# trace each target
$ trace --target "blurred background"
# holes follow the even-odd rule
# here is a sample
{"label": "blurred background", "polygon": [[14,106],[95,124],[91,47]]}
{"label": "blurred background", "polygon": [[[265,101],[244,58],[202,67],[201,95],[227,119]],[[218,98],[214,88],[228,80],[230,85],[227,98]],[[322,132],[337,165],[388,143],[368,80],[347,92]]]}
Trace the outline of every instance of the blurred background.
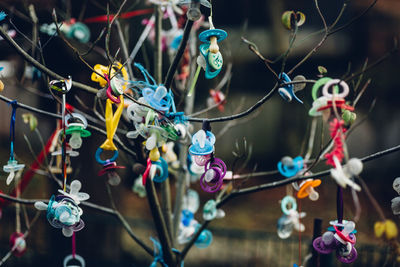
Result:
{"label": "blurred background", "polygon": [[[264,64],[241,40],[242,36],[255,43],[265,57],[274,59],[287,49],[290,33],[281,24],[281,14],[286,10],[302,11],[306,16],[306,22],[299,30],[297,41],[286,65],[289,70],[322,39],[323,24],[312,1],[297,0],[241,1],[218,0],[212,2],[214,27],[228,31],[228,38],[220,44],[226,66],[232,63],[232,79],[223,89],[228,99],[223,113],[215,109],[199,116],[211,118],[237,113],[250,107],[268,92],[274,84],[273,77]],[[209,228],[214,236],[212,245],[204,250],[193,247],[185,260],[185,266],[292,266],[299,259],[299,239],[302,257],[309,253],[314,219],[320,217],[324,229],[330,220],[336,219],[336,185],[330,177],[322,177],[323,183],[318,189],[321,198],[315,203],[307,199],[299,201],[300,209],[308,214],[302,221],[306,226],[306,231],[299,236],[295,231],[289,239],[281,240],[276,233],[276,223],[281,214],[279,200],[285,196],[288,188],[282,187],[235,198],[223,207],[227,217],[212,222]],[[304,154],[304,144],[308,137],[311,120],[307,114],[312,104],[311,85],[296,94],[304,101],[304,105],[295,102],[287,103],[277,94],[253,114],[232,124],[220,123],[211,124],[216,135],[216,156],[222,159],[230,169],[235,158],[232,153],[236,141],[242,142],[244,136],[252,149],[249,160],[240,173],[275,170],[277,162],[285,155],[293,157]],[[393,39],[400,30],[400,2],[395,0],[379,0],[373,9],[349,26],[331,36],[309,60],[295,71],[293,75],[303,75],[308,79],[318,79],[318,66],[324,66],[331,78],[339,78],[360,71],[366,59],[372,63],[393,49]],[[363,85],[369,77],[371,83],[357,106],[357,122],[363,121],[347,138],[350,157],[363,157],[400,143],[399,70],[399,54],[395,53],[364,75]],[[140,247],[136,245],[114,217],[84,207],[85,228],[77,234],[77,253],[85,258],[87,266],[148,266],[152,260]],[[65,17],[87,18],[106,14],[107,1],[93,0],[71,1],[31,1],[1,0],[0,5],[18,29],[13,39],[29,52],[32,45],[23,35],[32,38],[28,6],[33,3],[40,23],[52,23],[51,11],[55,7],[60,21]],[[53,112],[57,111],[57,103],[51,99],[43,79],[33,82],[25,77],[26,63],[3,39],[0,43],[0,66],[5,68],[0,74],[6,87],[1,94],[22,103]],[[4,266],[60,266],[64,257],[71,253],[71,240],[62,236],[61,230],[50,227],[43,213],[27,238],[28,250],[22,258],[11,257]],[[112,190],[119,210],[127,219],[136,234],[151,246],[149,236],[156,236],[147,201],[132,193],[132,186],[136,176],[130,168],[136,160],[120,152],[119,165],[128,166],[121,175],[123,182]],[[380,217],[363,190],[359,195],[362,211],[361,216],[356,225],[359,257],[352,266],[383,266],[389,254],[388,245],[374,237],[373,226]],[[400,176],[399,152],[365,164],[362,177],[383,210],[385,216],[398,224],[400,220],[391,213],[390,200],[398,195],[392,188],[393,179]],[[68,177],[82,181],[83,191],[90,194],[91,202],[110,207],[103,178],[96,175],[101,168],[94,160],[94,151],[105,138],[93,132],[92,137],[85,139],[79,157],[72,159],[73,173]],[[71,75],[74,80],[97,87],[90,79],[91,71],[82,64],[69,47],[59,38],[40,33],[39,37],[43,48],[43,59],[48,67],[61,75]],[[36,132],[31,132],[20,116],[25,110],[17,109],[15,150],[18,160],[29,166],[43,147]],[[36,173],[21,197],[29,199],[48,199],[58,188],[56,183],[41,173]],[[15,206],[9,205],[3,209],[0,224],[0,258],[9,251],[9,236],[15,231]],[[11,107],[0,101],[0,163],[6,164],[9,156],[9,130]],[[141,23],[148,15],[119,20],[128,41],[128,51],[132,50],[144,28]],[[208,90],[215,87],[223,76],[225,69],[215,80],[206,80],[200,74],[195,97],[194,112],[207,107]],[[66,99],[69,103],[92,115],[93,95],[73,89]],[[369,1],[355,0],[350,2],[338,25],[343,25],[363,12],[370,5]],[[320,1],[319,5],[329,25],[334,21],[343,5],[343,1]],[[146,41],[135,60],[152,72],[154,54],[151,42]],[[39,121],[38,129],[45,143],[56,127],[56,121],[35,113]],[[104,47],[104,36],[95,50],[84,58],[91,64],[108,64],[101,51]],[[320,144],[328,141],[328,127],[319,121],[314,156],[319,152]],[[355,216],[350,190],[345,190],[345,218],[351,219]],[[244,186],[269,182],[282,178],[275,176],[252,178]],[[127,11],[152,7],[144,1],[128,1]],[[89,23],[93,43],[106,23]],[[111,34],[111,55],[120,47],[117,31],[113,28]],[[13,190],[5,185],[6,173],[0,173],[0,189],[7,194]],[[203,205],[211,196],[201,190],[197,182],[192,185],[200,194]],[[323,266],[341,266],[332,254]],[[117,12],[120,1],[110,1],[110,13]],[[164,54],[163,77],[168,70],[169,58]],[[31,204],[25,207],[29,218],[33,217],[35,210]],[[86,51],[89,45],[71,41],[81,51]],[[315,167],[315,172],[326,169],[324,163]],[[15,29],[9,22],[3,21],[4,28]],[[33,155],[25,139],[24,134],[32,147]],[[273,66],[278,73],[280,69],[279,63]],[[202,8],[203,13],[208,16],[209,10]],[[195,218],[202,220],[200,211]],[[126,129],[128,124],[122,124],[121,128]],[[202,125],[193,125],[197,130]]]}

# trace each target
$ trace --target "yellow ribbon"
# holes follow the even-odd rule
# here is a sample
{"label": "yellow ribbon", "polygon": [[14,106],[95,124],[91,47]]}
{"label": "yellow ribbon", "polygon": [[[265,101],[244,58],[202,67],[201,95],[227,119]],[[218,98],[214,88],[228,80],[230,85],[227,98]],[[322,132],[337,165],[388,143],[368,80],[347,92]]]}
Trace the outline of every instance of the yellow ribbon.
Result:
{"label": "yellow ribbon", "polygon": [[107,140],[99,147],[105,150],[110,150],[114,151],[118,149],[117,148],[113,142],[113,138],[116,132],[120,118],[121,117],[124,106],[124,100],[122,94],[120,97],[119,95],[121,101],[115,113],[113,114],[112,104],[113,102],[109,99],[107,99],[105,111],[106,130],[107,132]]}

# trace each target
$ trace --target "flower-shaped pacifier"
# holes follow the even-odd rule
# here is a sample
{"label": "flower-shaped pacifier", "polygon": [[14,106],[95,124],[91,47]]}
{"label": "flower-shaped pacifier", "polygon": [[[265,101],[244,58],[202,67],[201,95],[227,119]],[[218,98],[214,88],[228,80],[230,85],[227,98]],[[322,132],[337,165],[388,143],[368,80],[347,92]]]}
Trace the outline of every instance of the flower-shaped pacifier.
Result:
{"label": "flower-shaped pacifier", "polygon": [[9,185],[13,180],[17,171],[21,170],[26,166],[23,164],[18,164],[17,160],[15,158],[14,152],[15,130],[15,123],[16,115],[17,103],[15,100],[10,103],[12,107],[11,119],[10,124],[10,156],[8,161],[6,165],[3,166],[3,171],[9,173],[9,174],[6,180],[6,184]]}
{"label": "flower-shaped pacifier", "polygon": [[[119,154],[116,146],[113,141],[123,109],[124,105],[124,99],[122,95],[118,98],[121,100],[115,113],[113,113],[112,105],[112,101],[108,98],[106,104],[105,116],[106,122],[107,138],[105,142],[96,150],[95,157],[96,161],[104,167],[97,175],[101,176],[107,173],[109,185],[118,185],[121,179],[116,172],[117,169],[126,168],[122,166],[117,166],[116,161]],[[113,152],[113,156],[110,158],[105,160],[101,159],[101,155],[104,151],[104,150]]]}
{"label": "flower-shaped pacifier", "polygon": [[336,166],[336,168],[330,170],[331,175],[334,179],[341,187],[346,188],[347,185],[351,187],[355,190],[357,191],[361,191],[361,187],[352,180],[352,177],[359,175],[362,171],[363,167],[363,164],[361,160],[356,158],[353,158],[348,161],[346,165],[342,166],[336,156],[332,156]]}
{"label": "flower-shaped pacifier", "polygon": [[200,184],[203,190],[209,193],[213,193],[219,190],[221,187],[223,183],[223,179],[226,173],[227,169],[225,164],[221,159],[217,158],[211,158],[204,166],[205,170],[200,179]]}
{"label": "flower-shaped pacifier", "polygon": [[75,180],[71,182],[70,189],[70,193],[60,190],[61,195],[52,196],[48,204],[41,202],[35,202],[35,207],[39,210],[47,210],[47,219],[52,226],[56,228],[62,228],[63,235],[67,237],[72,237],[73,232],[80,231],[84,226],[84,221],[80,218],[83,212],[79,206],[80,202],[89,199],[89,195],[86,193],[78,192],[81,188],[81,184],[79,180]]}
{"label": "flower-shaped pacifier", "polygon": [[10,242],[9,242],[13,255],[17,257],[20,257],[26,252],[27,248],[26,241],[23,233],[14,232],[11,236],[10,238]]}
{"label": "flower-shaped pacifier", "polygon": [[169,93],[166,87],[162,85],[159,85],[156,90],[154,90],[150,88],[145,88],[142,90],[142,94],[147,103],[156,109],[162,111],[167,111],[170,109],[172,102],[173,96],[171,90]]}
{"label": "flower-shaped pacifier", "polygon": [[[348,94],[349,92],[349,88],[346,82],[342,81],[339,79],[333,79],[326,82],[322,90],[323,95],[327,100],[327,104],[318,108],[317,110],[318,112],[329,109],[333,109],[334,105],[337,109],[343,110],[346,110],[353,111],[354,107],[350,106],[345,103],[345,98]],[[342,89],[341,93],[339,91],[335,85],[339,85]],[[334,92],[333,94],[329,93],[329,89],[333,87]]]}
{"label": "flower-shaped pacifier", "polygon": [[[63,263],[63,267],[86,267],[84,258],[77,254],[73,255],[72,254],[65,257]],[[75,262],[78,262],[79,264],[78,266]],[[73,262],[75,263],[72,263]]]}
{"label": "flower-shaped pacifier", "polygon": [[216,218],[222,218],[225,216],[225,212],[221,209],[217,209],[217,204],[215,200],[213,199],[209,199],[205,204],[203,208],[203,219],[208,221],[212,220]]}
{"label": "flower-shaped pacifier", "polygon": [[68,92],[72,87],[72,80],[71,76],[68,76],[68,79],[62,80],[53,80],[49,82],[50,88],[56,91],[60,92],[64,94]]}
{"label": "flower-shaped pacifier", "polygon": [[81,147],[82,143],[82,138],[80,137],[88,137],[92,134],[87,130],[86,131],[87,126],[87,122],[86,118],[82,115],[77,113],[66,114],[65,120],[67,129],[66,130],[66,135],[71,135],[69,142],[68,142],[72,149],[78,149]]}
{"label": "flower-shaped pacifier", "polygon": [[24,168],[26,166],[23,164],[18,164],[17,160],[13,159],[10,159],[7,163],[7,164],[3,166],[3,171],[9,173],[9,174],[6,180],[6,184],[8,185],[13,181],[16,172]]}
{"label": "flower-shaped pacifier", "polygon": [[195,134],[193,135],[192,140],[192,144],[189,148],[189,153],[193,155],[194,157],[195,162],[200,166],[204,166],[209,159],[208,157],[208,160],[206,158],[213,153],[214,150],[215,138],[214,134],[210,131],[200,130]]}
{"label": "flower-shaped pacifier", "polygon": [[82,43],[87,43],[90,39],[90,31],[88,27],[84,24],[80,22],[78,22],[73,18],[68,21],[64,21],[60,28],[60,30],[67,38],[71,39],[75,39]]}

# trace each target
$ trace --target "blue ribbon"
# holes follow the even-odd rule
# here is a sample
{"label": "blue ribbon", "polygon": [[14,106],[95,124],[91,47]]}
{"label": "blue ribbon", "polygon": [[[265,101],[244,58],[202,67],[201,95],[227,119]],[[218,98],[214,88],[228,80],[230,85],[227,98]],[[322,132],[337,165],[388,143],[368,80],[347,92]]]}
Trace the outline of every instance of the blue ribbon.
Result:
{"label": "blue ribbon", "polygon": [[[154,249],[154,259],[153,261],[150,265],[150,267],[157,267],[157,262],[159,262],[164,267],[168,267],[163,258],[162,246],[161,245],[157,240],[152,237],[150,237],[150,239],[153,243]],[[178,250],[174,248],[172,248],[172,251],[179,255],[182,253]],[[181,263],[181,267],[184,267],[184,262],[182,259]]]}
{"label": "blue ribbon", "polygon": [[[174,248],[172,248],[172,251],[179,255],[181,255],[181,252],[178,250]],[[184,260],[182,259],[181,263],[181,267],[184,267]]]}
{"label": "blue ribbon", "polygon": [[183,124],[187,122],[188,121],[188,117],[184,115],[184,112],[170,112],[165,114],[165,116],[170,120],[174,120],[175,123],[181,123]]}
{"label": "blue ribbon", "polygon": [[4,20],[7,15],[4,11],[1,11],[0,14],[0,21]]}
{"label": "blue ribbon", "polygon": [[12,111],[10,125],[10,160],[14,160],[14,149],[15,131],[15,127],[16,111],[18,104],[16,100],[14,100],[10,102],[7,104],[12,106]]}
{"label": "blue ribbon", "polygon": [[[150,78],[153,84],[153,86],[157,86],[157,84],[155,80],[143,66],[139,63],[134,63],[134,66],[138,68],[142,73],[146,81],[146,85],[147,84],[151,85],[149,81],[149,77]],[[143,81],[139,81],[136,83],[141,84],[139,83],[144,83]]]}
{"label": "blue ribbon", "polygon": [[155,239],[151,237],[150,236],[150,240],[153,242],[154,250],[154,259],[152,263],[151,262],[150,267],[157,267],[157,262],[161,263],[163,267],[168,267],[168,265],[164,262],[162,248],[160,243]]}

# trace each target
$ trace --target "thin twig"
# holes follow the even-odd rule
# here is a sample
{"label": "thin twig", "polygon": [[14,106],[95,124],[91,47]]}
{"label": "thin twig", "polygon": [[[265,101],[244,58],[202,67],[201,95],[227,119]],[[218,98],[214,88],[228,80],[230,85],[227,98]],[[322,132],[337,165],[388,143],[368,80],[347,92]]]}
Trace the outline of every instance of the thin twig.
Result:
{"label": "thin twig", "polygon": [[[194,22],[191,20],[187,19],[184,30],[182,39],[180,43],[179,47],[173,60],[173,61],[170,66],[167,73],[164,84],[166,88],[170,88],[172,83],[173,78],[177,69],[179,63],[181,59],[186,48],[186,47],[192,27]],[[176,94],[176,92],[173,93]]]}
{"label": "thin twig", "polygon": [[[9,36],[1,26],[0,29],[0,36],[2,36],[6,42],[10,44],[16,51],[19,54],[28,62],[49,76],[55,79],[61,80],[65,80],[65,78],[49,69],[34,59]],[[72,86],[94,94],[97,93],[98,89],[96,89],[87,85],[74,81],[72,81]]]}
{"label": "thin twig", "polygon": [[[61,119],[61,115],[49,112],[29,106],[28,105],[17,102],[16,105],[20,108],[21,108],[32,111],[36,113],[58,119]],[[126,146],[124,144],[119,138],[116,134],[114,137],[116,142],[120,147],[123,150],[132,156],[136,158],[136,156],[137,156],[135,152],[131,150]],[[106,137],[106,131],[103,130],[93,125],[88,124],[88,129],[91,129],[102,134]],[[10,103],[12,100],[2,95],[0,95],[0,100]]]}
{"label": "thin twig", "polygon": [[145,186],[147,194],[147,197],[150,208],[155,226],[159,237],[166,263],[169,266],[174,266],[175,259],[172,249],[171,241],[168,232],[167,228],[166,223],[162,214],[161,208],[156,194],[153,181],[148,178]]}

